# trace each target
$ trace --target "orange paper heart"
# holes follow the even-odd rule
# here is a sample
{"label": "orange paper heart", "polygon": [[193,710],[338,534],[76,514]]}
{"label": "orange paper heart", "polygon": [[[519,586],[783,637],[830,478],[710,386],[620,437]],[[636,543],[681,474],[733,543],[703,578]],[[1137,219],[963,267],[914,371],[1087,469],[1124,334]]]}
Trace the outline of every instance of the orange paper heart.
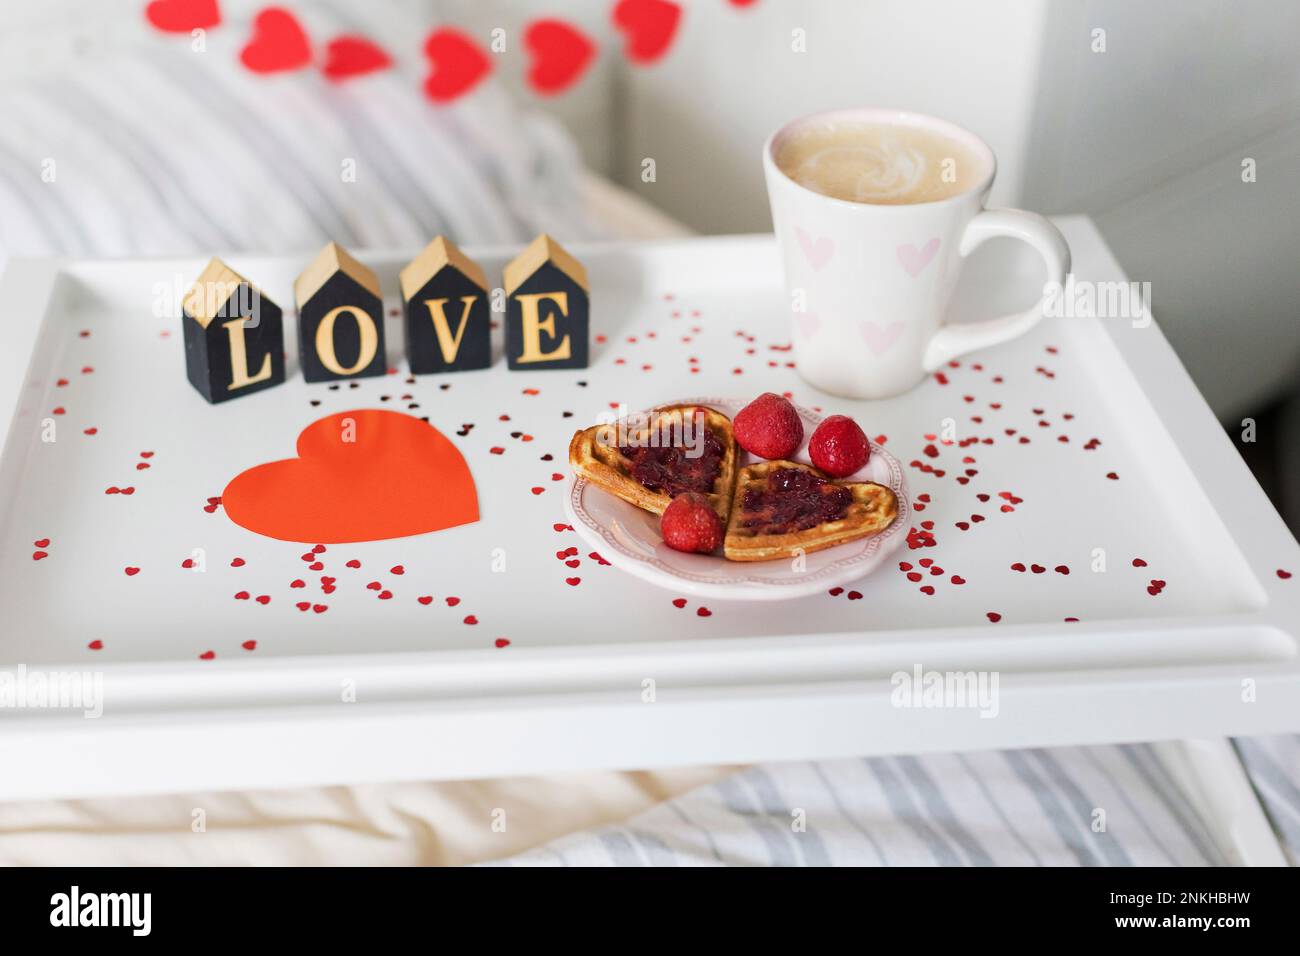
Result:
{"label": "orange paper heart", "polygon": [[261,464],[245,470],[230,481],[222,495],[222,505],[231,520],[250,531],[280,540],[307,543],[342,543],[381,540],[426,533],[478,521],[479,515],[476,490],[470,470],[458,449],[434,427],[419,419],[396,412],[369,409],[335,413],[306,426],[297,439],[298,457]]}

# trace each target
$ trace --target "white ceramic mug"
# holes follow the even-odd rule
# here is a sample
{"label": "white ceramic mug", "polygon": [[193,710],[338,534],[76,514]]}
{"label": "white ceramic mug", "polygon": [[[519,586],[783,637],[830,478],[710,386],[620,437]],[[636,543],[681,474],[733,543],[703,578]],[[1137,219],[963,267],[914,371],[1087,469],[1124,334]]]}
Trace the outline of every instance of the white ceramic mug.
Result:
{"label": "white ceramic mug", "polygon": [[[997,168],[993,152],[979,137],[953,124],[921,114],[885,109],[851,109],[814,114],[788,124],[769,137],[762,154],[776,237],[781,250],[793,315],[792,339],[798,371],[811,384],[834,395],[873,400],[896,395],[917,385],[926,375],[958,355],[1007,341],[1026,332],[1041,319],[1046,294],[1028,311],[973,323],[944,324],[951,297],[965,258],[988,238],[1007,236],[1025,241],[1040,253],[1046,266],[1046,282],[1064,283],[1070,264],[1069,248],[1057,228],[1038,214],[1017,210],[983,208]],[[798,184],[779,169],[774,158],[783,141],[806,126],[829,122],[918,125],[965,146],[982,166],[970,189],[945,199],[901,205],[872,204],[833,198]]]}

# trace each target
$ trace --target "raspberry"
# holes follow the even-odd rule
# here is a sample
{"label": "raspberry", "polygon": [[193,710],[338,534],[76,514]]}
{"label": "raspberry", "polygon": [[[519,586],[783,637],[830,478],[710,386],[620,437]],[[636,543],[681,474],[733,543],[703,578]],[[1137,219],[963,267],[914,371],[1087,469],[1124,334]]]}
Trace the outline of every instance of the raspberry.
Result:
{"label": "raspberry", "polygon": [[791,457],[799,448],[803,439],[803,423],[796,410],[785,398],[769,392],[761,395],[736,414],[733,423],[734,439],[747,451],[764,459],[783,459]]}
{"label": "raspberry", "polygon": [[675,497],[662,514],[660,528],[665,543],[673,549],[684,552],[711,553],[721,546],[724,530],[720,519],[706,496],[696,492],[686,492]]}
{"label": "raspberry", "polygon": [[832,415],[823,420],[814,431],[809,441],[809,454],[814,464],[825,473],[835,478],[847,477],[864,467],[869,457],[869,443],[864,433],[852,418],[842,415]]}

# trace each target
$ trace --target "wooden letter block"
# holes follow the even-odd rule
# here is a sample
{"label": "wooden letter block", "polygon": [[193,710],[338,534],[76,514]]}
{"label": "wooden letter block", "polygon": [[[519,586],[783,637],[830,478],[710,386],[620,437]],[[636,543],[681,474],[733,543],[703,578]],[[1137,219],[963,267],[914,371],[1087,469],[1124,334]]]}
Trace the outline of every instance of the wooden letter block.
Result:
{"label": "wooden letter block", "polygon": [[487,283],[482,269],[444,237],[438,236],[400,272],[400,284],[405,306],[405,331],[407,356],[411,373],[418,374],[487,368],[491,364],[490,317]]}
{"label": "wooden letter block", "polygon": [[280,308],[251,283],[213,257],[184,298],[182,319],[188,379],[207,401],[214,404],[278,385],[285,380],[282,316]]}
{"label": "wooden letter block", "polygon": [[548,235],[542,234],[504,269],[507,310],[505,333],[505,350],[509,369],[585,368],[588,364],[589,304],[586,272],[583,266]]}
{"label": "wooden letter block", "polygon": [[298,308],[299,354],[304,380],[314,382],[384,375],[386,370],[385,342],[381,293],[377,275],[332,241],[297,279],[294,288]]}

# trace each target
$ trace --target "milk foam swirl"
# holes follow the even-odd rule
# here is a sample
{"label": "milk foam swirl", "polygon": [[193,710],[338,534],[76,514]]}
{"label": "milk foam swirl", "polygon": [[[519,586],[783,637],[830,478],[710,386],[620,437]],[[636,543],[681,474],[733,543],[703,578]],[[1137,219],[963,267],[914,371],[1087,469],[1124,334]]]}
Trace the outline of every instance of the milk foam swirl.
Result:
{"label": "milk foam swirl", "polygon": [[775,161],[784,173],[801,185],[828,196],[868,204],[901,204],[934,201],[961,193],[973,185],[981,165],[963,144],[920,127],[835,123],[799,131],[780,147]]}
{"label": "milk foam swirl", "polygon": [[915,190],[924,182],[928,168],[927,157],[918,150],[904,147],[892,140],[885,140],[875,145],[831,146],[809,157],[798,169],[796,179],[806,185],[830,180],[843,182],[850,190],[852,199],[861,202],[901,199]]}

